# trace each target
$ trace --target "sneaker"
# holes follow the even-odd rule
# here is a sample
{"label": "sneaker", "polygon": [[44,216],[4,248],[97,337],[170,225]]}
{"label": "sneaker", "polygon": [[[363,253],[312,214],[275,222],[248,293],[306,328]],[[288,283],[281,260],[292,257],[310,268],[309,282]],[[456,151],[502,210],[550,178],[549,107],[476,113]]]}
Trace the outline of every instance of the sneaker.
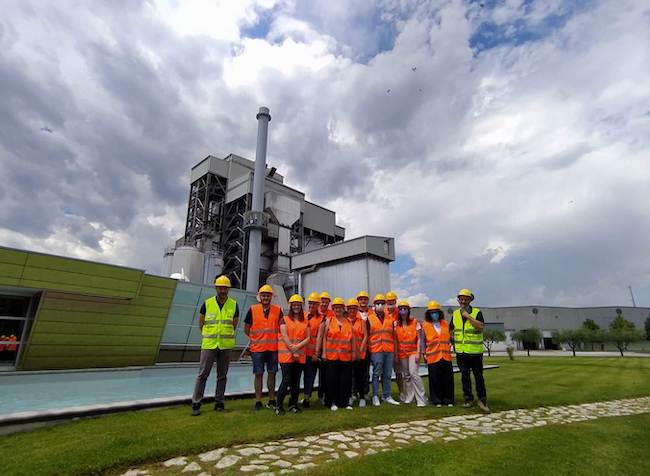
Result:
{"label": "sneaker", "polygon": [[310,403],[309,399],[306,399],[306,398],[302,400],[302,404],[303,408],[310,408]]}
{"label": "sneaker", "polygon": [[276,404],[277,405],[275,400],[269,400],[267,404],[266,403],[266,408],[274,410],[276,408]]}
{"label": "sneaker", "polygon": [[346,408],[346,410],[353,410],[353,407],[350,405],[349,404]]}
{"label": "sneaker", "polygon": [[442,404],[436,404],[437,409],[438,408],[442,408]]}
{"label": "sneaker", "polygon": [[334,404],[330,407],[331,411],[337,411],[338,409],[338,407]]}
{"label": "sneaker", "polygon": [[260,401],[256,401],[255,406],[255,410],[258,411],[262,409],[263,407],[262,402]]}
{"label": "sneaker", "polygon": [[417,403],[417,405],[415,406],[420,407],[425,407],[426,405],[426,403]]}
{"label": "sneaker", "polygon": [[293,405],[289,407],[289,410],[293,413],[301,413],[302,411],[297,405]]}
{"label": "sneaker", "polygon": [[487,406],[486,402],[479,400],[477,404],[480,409],[484,412],[486,413],[490,413],[491,411],[489,407]]}
{"label": "sneaker", "polygon": [[449,403],[448,405],[447,403],[447,407],[452,407],[455,405],[453,403]]}
{"label": "sneaker", "polygon": [[214,408],[215,411],[221,412],[225,411],[224,403],[215,403]]}
{"label": "sneaker", "polygon": [[387,397],[389,398],[384,399],[384,401],[390,404],[395,405],[399,405],[400,403],[393,399],[392,396]]}
{"label": "sneaker", "polygon": [[376,406],[380,406],[380,401],[378,396],[373,396],[372,401],[373,405]]}
{"label": "sneaker", "polygon": [[473,406],[473,401],[465,401],[463,405],[464,408],[469,408]]}
{"label": "sneaker", "polygon": [[275,414],[279,416],[286,414],[285,413],[285,411],[283,407],[281,406],[279,406],[275,408]]}
{"label": "sneaker", "polygon": [[201,414],[200,409],[200,405],[192,405],[192,411],[191,416],[198,416]]}
{"label": "sneaker", "polygon": [[361,408],[366,407],[366,400],[363,398],[359,400],[359,407]]}

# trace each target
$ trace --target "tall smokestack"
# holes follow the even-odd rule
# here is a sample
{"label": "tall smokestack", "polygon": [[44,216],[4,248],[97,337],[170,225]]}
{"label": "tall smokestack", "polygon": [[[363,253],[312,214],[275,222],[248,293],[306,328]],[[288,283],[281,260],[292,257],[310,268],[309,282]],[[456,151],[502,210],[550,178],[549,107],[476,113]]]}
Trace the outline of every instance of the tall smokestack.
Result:
{"label": "tall smokestack", "polygon": [[245,227],[249,229],[249,239],[248,258],[246,290],[254,292],[258,291],[262,234],[262,230],[266,227],[266,220],[263,213],[264,205],[264,194],[268,124],[271,119],[270,112],[267,107],[260,107],[256,117],[258,121],[258,130],[253,187],[252,206],[250,215],[245,220]]}

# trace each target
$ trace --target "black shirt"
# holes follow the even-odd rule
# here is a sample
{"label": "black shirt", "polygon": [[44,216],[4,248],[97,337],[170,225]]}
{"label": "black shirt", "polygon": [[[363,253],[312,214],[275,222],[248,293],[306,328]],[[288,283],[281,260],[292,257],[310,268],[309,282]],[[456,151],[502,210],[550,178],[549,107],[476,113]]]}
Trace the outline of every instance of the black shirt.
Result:
{"label": "black shirt", "polygon": [[[475,319],[483,323],[485,322],[482,313],[482,311],[479,311]],[[453,323],[453,313],[452,316],[450,320],[449,321],[449,325],[450,333],[452,333],[454,328]],[[470,305],[468,313],[469,312],[471,313],[472,308]],[[463,324],[466,320],[463,316]]]}
{"label": "black shirt", "polygon": [[[252,310],[250,307],[245,318],[245,319],[244,323],[252,326],[253,323]],[[263,310],[265,318],[269,319],[268,318],[271,307],[270,305],[266,310]]]}
{"label": "black shirt", "polygon": [[[233,317],[233,319],[239,317],[239,312],[238,305],[236,302],[235,311]],[[206,307],[205,302],[204,302],[200,310],[200,314],[205,315],[206,313]],[[218,300],[217,301],[217,305],[221,311],[222,307],[221,305],[220,307]]]}

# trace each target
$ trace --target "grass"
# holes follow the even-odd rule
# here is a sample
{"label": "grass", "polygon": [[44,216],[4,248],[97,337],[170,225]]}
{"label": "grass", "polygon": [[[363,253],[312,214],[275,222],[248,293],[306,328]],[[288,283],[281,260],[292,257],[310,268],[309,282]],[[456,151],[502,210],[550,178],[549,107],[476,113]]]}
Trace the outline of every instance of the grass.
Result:
{"label": "grass", "polygon": [[559,426],[552,426],[487,436],[474,437],[446,444],[438,443],[423,444],[353,460],[343,460],[325,464],[309,472],[310,476],[355,475],[394,475],[399,474],[431,476],[436,475],[472,476],[490,474],[511,474],[568,476],[623,475],[650,475],[650,460],[647,456],[647,450],[650,446],[650,414],[624,417],[614,417]]}
{"label": "grass", "polygon": [[[3,475],[24,474],[94,474],[121,469],[178,455],[195,453],[222,446],[393,422],[466,413],[463,408],[446,409],[384,406],[334,414],[323,411],[319,404],[299,415],[288,414],[280,419],[267,410],[252,412],[253,401],[249,399],[227,401],[228,413],[216,414],[207,404],[200,418],[189,417],[189,405],[147,411],[131,412],[62,424],[25,433],[0,437]],[[500,358],[486,359],[486,363],[498,363],[502,368],[485,372],[490,406],[496,411],[508,409],[577,403],[650,395],[650,358],[566,358],[520,357],[513,361]],[[456,375],[457,402],[460,400],[460,378]]]}

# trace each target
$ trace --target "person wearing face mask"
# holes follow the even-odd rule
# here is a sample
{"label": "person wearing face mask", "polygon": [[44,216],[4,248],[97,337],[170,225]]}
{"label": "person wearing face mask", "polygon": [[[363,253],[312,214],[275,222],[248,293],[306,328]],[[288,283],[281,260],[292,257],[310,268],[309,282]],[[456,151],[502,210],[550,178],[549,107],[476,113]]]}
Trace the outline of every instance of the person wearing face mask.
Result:
{"label": "person wearing face mask", "polygon": [[422,407],[426,406],[426,400],[424,388],[422,380],[419,374],[419,362],[421,358],[421,343],[420,339],[421,327],[417,320],[411,315],[409,302],[405,300],[401,300],[398,305],[398,319],[395,324],[395,337],[400,369],[403,376],[404,397],[403,402],[407,404],[411,403],[415,399],[418,407]]}
{"label": "person wearing face mask", "polygon": [[425,343],[425,357],[428,369],[429,401],[438,407],[445,405],[452,407],[454,400],[454,384],[452,360],[450,330],[440,305],[437,301],[433,300],[428,303],[424,321],[422,325]]}
{"label": "person wearing face mask", "polygon": [[474,375],[479,408],[485,412],[491,411],[487,405],[487,397],[483,373],[483,339],[484,317],[479,309],[470,305],[474,299],[474,295],[469,289],[461,289],[458,293],[457,298],[460,308],[453,311],[451,332],[456,353],[457,363],[461,373],[461,378],[465,403],[463,407],[467,408],[473,405],[473,398],[470,374]]}
{"label": "person wearing face mask", "polygon": [[[386,294],[386,313],[392,318],[394,322],[397,322],[399,317],[398,314],[397,302],[398,296],[394,291],[388,291]],[[395,372],[396,382],[398,388],[400,401],[404,401],[405,399],[403,379],[403,375],[399,361],[399,358],[395,358],[393,364],[393,371]],[[386,378],[385,374],[383,378]]]}
{"label": "person wearing face mask", "polygon": [[[313,292],[308,297],[308,310],[304,313],[307,320],[310,331],[310,340],[306,350],[306,360],[304,374],[304,397],[302,403],[303,408],[310,408],[310,399],[317,373],[323,381],[322,372],[323,363],[317,352],[318,347],[317,343],[319,331],[324,318],[319,312],[320,302],[319,293]],[[319,384],[318,391],[318,397],[323,399],[324,393],[324,384]]]}
{"label": "person wearing face mask", "polygon": [[368,314],[369,333],[368,348],[371,355],[372,368],[373,406],[380,406],[379,383],[382,375],[386,377],[382,381],[383,390],[382,399],[387,403],[395,405],[400,404],[391,397],[391,376],[393,369],[394,355],[395,351],[394,336],[394,321],[387,313],[385,309],[386,297],[382,294],[377,294],[374,298],[374,310],[370,310]]}

